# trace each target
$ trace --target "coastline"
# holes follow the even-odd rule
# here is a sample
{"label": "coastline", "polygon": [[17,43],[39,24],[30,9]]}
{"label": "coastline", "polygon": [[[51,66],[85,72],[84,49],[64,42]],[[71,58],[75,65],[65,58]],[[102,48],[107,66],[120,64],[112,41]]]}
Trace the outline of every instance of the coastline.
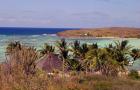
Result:
{"label": "coastline", "polygon": [[72,38],[70,37],[74,38],[72,37],[76,38],[79,37],[77,38],[82,37],[82,38],[85,37],[89,37],[104,38],[114,38],[112,39],[117,38],[140,38],[140,28],[136,28],[122,27],[111,27],[107,28],[100,28],[86,29],[72,30],[68,30],[60,32],[57,33],[57,36],[68,38]]}
{"label": "coastline", "polygon": [[140,39],[138,38],[130,38],[132,37],[128,38],[130,37],[126,38],[116,37],[86,37],[82,36],[84,37],[80,36],[81,37],[77,36],[66,37],[64,36],[58,36],[57,34],[58,37],[68,39],[94,39],[92,40],[97,39],[115,39],[113,40],[123,39],[128,40],[126,39],[131,40]]}

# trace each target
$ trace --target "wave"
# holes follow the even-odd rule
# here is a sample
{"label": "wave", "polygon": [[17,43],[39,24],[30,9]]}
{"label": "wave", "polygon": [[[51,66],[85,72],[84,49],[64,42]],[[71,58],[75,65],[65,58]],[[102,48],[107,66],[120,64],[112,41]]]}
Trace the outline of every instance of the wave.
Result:
{"label": "wave", "polygon": [[47,34],[50,36],[58,36],[55,34]]}
{"label": "wave", "polygon": [[41,34],[45,36],[48,34],[44,33],[45,34]]}
{"label": "wave", "polygon": [[31,37],[39,37],[41,35],[31,35]]}

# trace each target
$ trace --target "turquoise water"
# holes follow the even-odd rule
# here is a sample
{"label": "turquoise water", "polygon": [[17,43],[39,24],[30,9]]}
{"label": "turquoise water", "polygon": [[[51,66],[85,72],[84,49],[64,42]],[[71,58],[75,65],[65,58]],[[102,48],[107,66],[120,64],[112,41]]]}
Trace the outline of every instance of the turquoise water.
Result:
{"label": "turquoise water", "polygon": [[[22,44],[30,46],[33,46],[39,50],[42,46],[43,48],[43,45],[44,43],[55,44],[56,42],[57,41],[61,39],[61,38],[54,35],[49,35],[43,34],[45,35],[14,35],[16,36],[10,35],[0,35],[0,62],[4,61],[5,59],[5,50],[8,43],[12,41],[20,41]],[[82,40],[84,39],[76,39],[78,38],[68,39],[66,37],[66,42],[67,40],[69,44],[75,40],[79,40],[82,43],[90,43],[88,44],[95,43],[99,43],[97,44],[101,47],[103,47],[109,44],[110,43],[112,43],[117,40],[125,40],[123,39],[106,39],[108,38],[104,39],[106,38],[102,39],[104,38],[97,39],[93,38],[95,39],[87,39],[89,38]],[[129,40],[129,44],[133,46],[135,47],[133,48],[140,48],[140,39],[126,39]],[[133,67],[133,68],[138,69],[140,69],[140,61],[136,61],[136,62]]]}

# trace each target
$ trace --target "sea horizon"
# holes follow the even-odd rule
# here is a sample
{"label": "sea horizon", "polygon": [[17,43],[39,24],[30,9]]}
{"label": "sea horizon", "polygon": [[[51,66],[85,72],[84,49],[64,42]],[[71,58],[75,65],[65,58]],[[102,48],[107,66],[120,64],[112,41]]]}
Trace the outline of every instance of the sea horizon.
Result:
{"label": "sea horizon", "polygon": [[87,27],[83,28],[77,28],[65,27],[67,28],[63,27],[65,28],[59,27],[0,27],[0,35],[36,35],[51,34],[57,34],[58,32],[62,32],[68,30],[73,30],[88,29],[93,29],[108,28],[135,28],[139,29],[140,27],[132,27],[118,26],[113,26],[107,27],[108,26],[104,27],[100,27],[86,28]]}
{"label": "sea horizon", "polygon": [[70,30],[79,29],[81,28],[47,28],[33,27],[0,27],[0,35],[36,35],[51,34],[57,34],[59,32],[65,31],[66,30]]}

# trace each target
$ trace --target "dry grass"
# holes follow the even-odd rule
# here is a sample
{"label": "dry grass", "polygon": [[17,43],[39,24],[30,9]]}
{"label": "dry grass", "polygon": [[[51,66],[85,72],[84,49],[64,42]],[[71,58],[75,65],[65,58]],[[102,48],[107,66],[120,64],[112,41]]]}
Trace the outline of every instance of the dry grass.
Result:
{"label": "dry grass", "polygon": [[113,27],[111,28],[102,28],[88,29],[74,30],[69,30],[61,32],[60,32],[56,35],[60,36],[65,37],[81,37],[86,36],[84,35],[88,33],[90,35],[88,36],[101,37],[118,37],[133,38],[140,38],[140,28],[134,28],[120,27]]}
{"label": "dry grass", "polygon": [[51,77],[46,74],[47,73],[40,70],[37,70],[35,74],[33,75],[26,75],[26,74],[21,72],[21,71],[12,72],[11,74],[3,73],[3,70],[1,70],[0,73],[0,90],[139,90],[140,81],[136,80],[127,79],[117,78],[106,77],[102,76],[89,74],[87,75],[80,73],[82,74],[79,74],[73,75],[68,78],[65,77],[65,78],[58,77],[57,75]]}

